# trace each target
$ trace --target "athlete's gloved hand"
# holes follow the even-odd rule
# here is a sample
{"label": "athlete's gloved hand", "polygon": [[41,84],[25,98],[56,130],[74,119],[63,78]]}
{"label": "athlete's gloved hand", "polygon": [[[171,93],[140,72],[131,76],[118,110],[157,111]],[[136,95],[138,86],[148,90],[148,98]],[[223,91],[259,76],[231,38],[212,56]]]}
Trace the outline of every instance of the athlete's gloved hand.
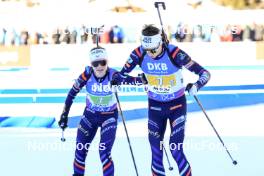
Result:
{"label": "athlete's gloved hand", "polygon": [[146,77],[144,73],[140,73],[142,74],[138,74],[138,78],[139,76],[143,84],[148,84],[148,82]]}
{"label": "athlete's gloved hand", "polygon": [[197,84],[189,83],[188,83],[185,89],[185,91],[188,91],[189,95],[193,96],[197,94],[198,90],[197,86],[195,85]]}
{"label": "athlete's gloved hand", "polygon": [[111,81],[110,82],[111,86],[116,86],[121,84],[122,80],[121,80],[119,75],[118,74],[120,73],[115,73],[113,76]]}
{"label": "athlete's gloved hand", "polygon": [[120,84],[120,82],[116,79],[112,79],[110,82],[111,86],[121,85]]}
{"label": "athlete's gloved hand", "polygon": [[58,123],[59,127],[63,130],[68,127],[67,122],[68,124],[68,113],[64,111],[61,115],[60,119]]}

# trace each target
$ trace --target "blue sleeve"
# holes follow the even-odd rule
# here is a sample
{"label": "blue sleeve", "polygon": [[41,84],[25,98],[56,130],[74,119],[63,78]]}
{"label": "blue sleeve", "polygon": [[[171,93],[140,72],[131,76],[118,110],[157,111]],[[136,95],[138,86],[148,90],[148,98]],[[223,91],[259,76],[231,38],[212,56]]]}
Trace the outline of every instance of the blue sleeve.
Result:
{"label": "blue sleeve", "polygon": [[67,114],[67,116],[69,112],[74,99],[75,99],[75,98],[82,88],[83,87],[86,85],[88,78],[89,80],[89,77],[90,71],[88,70],[92,68],[87,67],[83,73],[78,77],[79,78],[75,80],[75,82],[72,87],[68,93],[68,94],[65,101],[64,112],[68,113]]}
{"label": "blue sleeve", "polygon": [[113,78],[111,78],[117,80],[120,84],[131,85],[136,85],[140,84],[141,86],[142,82],[142,79],[139,77],[135,77],[127,75],[123,76],[125,75],[120,74],[120,72],[116,72],[113,74]]}
{"label": "blue sleeve", "polygon": [[173,46],[175,47],[172,47],[172,57],[176,64],[178,64],[180,67],[183,66],[190,71],[194,73],[199,76],[199,78],[195,83],[198,89],[202,88],[210,79],[211,75],[210,76],[210,72],[193,60],[192,60],[190,56],[182,50],[177,47]]}
{"label": "blue sleeve", "polygon": [[128,59],[123,67],[120,72],[121,75],[126,76],[139,64],[139,60],[142,59],[139,57],[141,57],[143,52],[142,51],[141,47],[137,47],[139,48],[134,49],[131,53]]}

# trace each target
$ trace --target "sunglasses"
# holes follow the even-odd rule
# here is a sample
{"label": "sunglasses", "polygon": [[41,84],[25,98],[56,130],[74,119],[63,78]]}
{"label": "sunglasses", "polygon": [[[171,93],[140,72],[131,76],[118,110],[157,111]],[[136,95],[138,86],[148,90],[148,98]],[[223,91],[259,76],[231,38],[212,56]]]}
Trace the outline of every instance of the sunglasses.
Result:
{"label": "sunglasses", "polygon": [[157,53],[158,49],[149,49],[145,51],[148,51],[153,54]]}
{"label": "sunglasses", "polygon": [[147,51],[153,54],[157,53],[160,45],[158,47],[151,49],[145,49],[145,51]]}
{"label": "sunglasses", "polygon": [[95,61],[91,63],[93,67],[98,67],[100,63],[101,66],[105,66],[107,63],[107,61],[105,60],[101,60],[99,61]]}

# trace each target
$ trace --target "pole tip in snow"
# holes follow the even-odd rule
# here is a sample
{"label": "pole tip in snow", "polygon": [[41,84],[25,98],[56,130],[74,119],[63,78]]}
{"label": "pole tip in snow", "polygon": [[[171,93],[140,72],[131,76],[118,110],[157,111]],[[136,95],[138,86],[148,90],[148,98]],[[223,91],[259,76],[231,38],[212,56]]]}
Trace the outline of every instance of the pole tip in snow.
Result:
{"label": "pole tip in snow", "polygon": [[64,142],[67,140],[65,138],[61,138],[61,141]]}

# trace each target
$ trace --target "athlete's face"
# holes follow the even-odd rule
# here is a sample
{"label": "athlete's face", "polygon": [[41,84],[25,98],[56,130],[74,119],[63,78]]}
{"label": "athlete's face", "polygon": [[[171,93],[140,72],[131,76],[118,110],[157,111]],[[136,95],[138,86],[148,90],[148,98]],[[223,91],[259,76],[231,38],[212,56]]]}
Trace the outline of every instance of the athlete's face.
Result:
{"label": "athlete's face", "polygon": [[107,60],[98,60],[100,61],[95,61],[91,63],[92,67],[96,77],[100,78],[105,76],[107,69]]}
{"label": "athlete's face", "polygon": [[161,54],[162,50],[162,45],[158,45],[160,46],[156,49],[152,50],[148,50],[146,51],[148,55],[152,58],[156,58],[157,56]]}

